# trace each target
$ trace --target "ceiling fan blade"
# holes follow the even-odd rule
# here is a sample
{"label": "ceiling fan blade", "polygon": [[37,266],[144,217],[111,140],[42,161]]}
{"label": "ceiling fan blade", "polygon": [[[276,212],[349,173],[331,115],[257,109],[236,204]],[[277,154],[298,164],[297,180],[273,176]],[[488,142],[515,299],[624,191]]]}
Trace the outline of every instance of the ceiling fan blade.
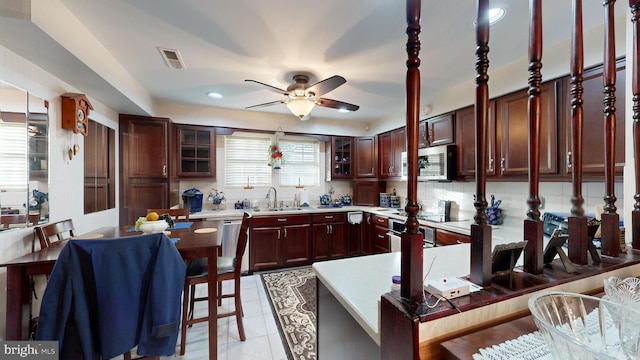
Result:
{"label": "ceiling fan blade", "polygon": [[288,92],[284,90],[267,84],[254,80],[245,80],[245,82],[252,82],[261,85],[265,87],[269,90],[283,95],[288,95]]}
{"label": "ceiling fan blade", "polygon": [[321,96],[335,89],[345,83],[346,83],[346,79],[339,75],[335,75],[331,77],[318,82],[312,85],[308,88],[306,90],[307,93],[312,92],[317,96]]}
{"label": "ceiling fan blade", "polygon": [[360,106],[352,104],[340,101],[329,99],[324,98],[320,98],[315,100],[316,105],[332,108],[339,109],[344,109],[350,111],[356,111],[360,108],[358,107]]}
{"label": "ceiling fan blade", "polygon": [[279,101],[274,101],[266,103],[259,104],[247,107],[244,109],[256,108],[265,107],[280,104],[285,103],[285,101],[283,100],[277,100]]}

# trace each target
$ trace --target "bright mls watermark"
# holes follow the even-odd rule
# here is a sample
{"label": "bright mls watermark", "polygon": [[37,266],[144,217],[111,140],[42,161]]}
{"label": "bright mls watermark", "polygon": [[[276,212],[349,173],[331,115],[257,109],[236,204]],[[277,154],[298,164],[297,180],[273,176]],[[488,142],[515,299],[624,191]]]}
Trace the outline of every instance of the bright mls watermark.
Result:
{"label": "bright mls watermark", "polygon": [[31,359],[46,360],[59,360],[58,351],[58,341],[0,341],[0,359],[5,360]]}

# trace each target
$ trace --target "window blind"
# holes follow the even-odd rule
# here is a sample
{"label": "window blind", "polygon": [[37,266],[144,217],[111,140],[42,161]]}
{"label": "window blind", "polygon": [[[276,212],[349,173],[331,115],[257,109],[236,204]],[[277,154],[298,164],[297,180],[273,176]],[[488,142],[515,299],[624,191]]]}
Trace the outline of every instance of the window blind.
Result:
{"label": "window blind", "polygon": [[290,140],[281,139],[279,143],[283,153],[284,163],[280,172],[280,186],[319,186],[320,177],[319,152],[319,143],[316,141]]}
{"label": "window blind", "polygon": [[28,181],[27,156],[27,130],[24,123],[9,123],[0,121],[0,188],[4,190],[22,190],[26,189]]}
{"label": "window blind", "polygon": [[270,138],[243,137],[241,136],[225,136],[225,185],[230,187],[237,186],[246,186],[248,182],[252,186],[271,186],[271,167],[268,166],[269,146],[271,142]]}

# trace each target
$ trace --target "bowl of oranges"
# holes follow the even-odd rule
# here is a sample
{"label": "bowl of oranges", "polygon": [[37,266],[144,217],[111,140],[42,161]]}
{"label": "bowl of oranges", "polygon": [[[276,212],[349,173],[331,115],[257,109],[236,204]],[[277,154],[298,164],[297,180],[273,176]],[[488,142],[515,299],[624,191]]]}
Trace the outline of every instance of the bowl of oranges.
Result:
{"label": "bowl of oranges", "polygon": [[150,212],[144,217],[140,217],[136,222],[136,231],[141,231],[146,234],[153,233],[157,233],[162,232],[170,226],[165,219],[160,219],[160,215],[155,212]]}

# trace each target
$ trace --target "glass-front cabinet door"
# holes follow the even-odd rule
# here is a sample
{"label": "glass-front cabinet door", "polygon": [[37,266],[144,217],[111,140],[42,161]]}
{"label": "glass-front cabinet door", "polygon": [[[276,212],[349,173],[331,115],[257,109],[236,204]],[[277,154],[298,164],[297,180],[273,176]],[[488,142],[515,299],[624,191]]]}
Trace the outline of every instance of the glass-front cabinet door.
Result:
{"label": "glass-front cabinet door", "polygon": [[188,125],[175,125],[176,145],[176,176],[181,177],[188,178],[192,177],[197,178],[215,178],[215,127]]}
{"label": "glass-front cabinet door", "polygon": [[335,179],[352,179],[353,175],[352,171],[353,151],[353,137],[332,137],[332,178]]}

